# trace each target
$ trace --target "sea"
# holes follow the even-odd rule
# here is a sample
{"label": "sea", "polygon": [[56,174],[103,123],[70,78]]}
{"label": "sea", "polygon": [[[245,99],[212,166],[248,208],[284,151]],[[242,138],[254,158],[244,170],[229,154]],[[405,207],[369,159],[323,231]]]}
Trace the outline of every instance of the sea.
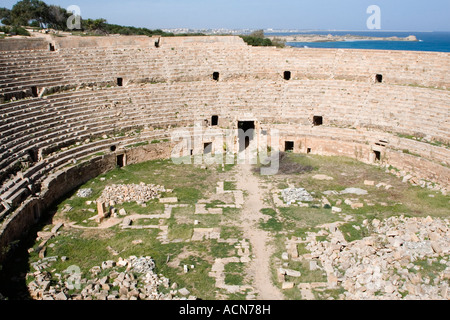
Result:
{"label": "sea", "polygon": [[373,37],[406,37],[412,35],[417,36],[418,42],[404,41],[389,41],[367,40],[353,40],[337,42],[288,42],[285,44],[292,47],[307,48],[331,48],[354,49],[394,50],[419,51],[450,52],[450,32],[416,32],[412,31],[408,32],[386,31],[301,31],[303,32],[276,33],[265,32],[265,36],[286,36],[300,34],[315,34],[326,35],[330,34],[336,36],[355,35]]}

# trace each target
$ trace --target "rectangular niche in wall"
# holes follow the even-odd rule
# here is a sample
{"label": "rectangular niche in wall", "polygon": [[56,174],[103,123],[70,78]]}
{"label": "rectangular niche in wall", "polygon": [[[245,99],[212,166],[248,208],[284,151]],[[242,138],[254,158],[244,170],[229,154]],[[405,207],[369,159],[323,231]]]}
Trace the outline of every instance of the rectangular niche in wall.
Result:
{"label": "rectangular niche in wall", "polygon": [[118,79],[117,77],[117,86],[122,87],[123,85],[123,78],[119,77]]}
{"label": "rectangular niche in wall", "polygon": [[294,142],[292,141],[285,141],[285,151],[288,152],[293,152],[294,150]]}
{"label": "rectangular niche in wall", "polygon": [[321,116],[314,116],[313,119],[313,125],[315,126],[319,126],[323,125],[323,117]]}
{"label": "rectangular niche in wall", "polygon": [[307,148],[307,154],[309,154],[313,151],[312,150],[311,148]]}
{"label": "rectangular niche in wall", "polygon": [[291,78],[291,72],[289,71],[284,71],[284,80],[290,80]]}
{"label": "rectangular niche in wall", "polygon": [[219,81],[219,76],[220,76],[219,72],[213,72],[213,80],[218,81]]}
{"label": "rectangular niche in wall", "polygon": [[211,119],[211,126],[217,126],[218,124],[219,117],[217,115],[213,115]]}
{"label": "rectangular niche in wall", "polygon": [[381,74],[376,74],[375,79],[376,83],[382,83],[383,79],[383,75]]}
{"label": "rectangular niche in wall", "polygon": [[204,143],[204,154],[210,154],[212,151],[212,142],[208,143]]}

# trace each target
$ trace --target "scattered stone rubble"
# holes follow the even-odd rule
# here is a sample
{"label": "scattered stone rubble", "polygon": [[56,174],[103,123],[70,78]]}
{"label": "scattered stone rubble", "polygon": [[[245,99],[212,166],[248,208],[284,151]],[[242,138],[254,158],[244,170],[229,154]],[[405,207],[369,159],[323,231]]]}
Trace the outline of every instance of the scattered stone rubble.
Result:
{"label": "scattered stone rubble", "polygon": [[115,184],[107,186],[105,188],[97,202],[109,203],[113,202],[117,204],[121,204],[127,202],[133,202],[144,203],[156,198],[159,198],[161,193],[163,193],[167,191],[163,186],[150,184],[146,184],[141,182],[140,184],[121,184],[117,185]]}
{"label": "scattered stone rubble", "polygon": [[[307,257],[320,261],[328,278],[328,284],[335,288],[339,284],[346,290],[343,299],[449,299],[450,259],[450,223],[448,219],[416,218],[406,218],[402,216],[388,218],[382,222],[376,219],[371,222],[365,220],[362,225],[372,231],[372,235],[359,240],[347,243],[343,237],[333,237],[341,233],[330,230],[331,241],[310,241],[305,247],[312,252]],[[430,276],[419,263],[413,263],[419,260],[436,269],[434,277]]]}
{"label": "scattered stone rubble", "polygon": [[281,191],[284,202],[289,205],[296,202],[309,202],[313,201],[313,197],[303,188],[287,188]]}
{"label": "scattered stone rubble", "polygon": [[409,183],[414,186],[418,186],[432,190],[441,192],[444,196],[448,194],[448,186],[442,185],[416,177],[415,175],[404,170],[399,170],[392,168],[391,169],[389,164],[385,164],[386,169],[385,172],[392,174],[402,179],[402,183]]}
{"label": "scattered stone rubble", "polygon": [[[39,300],[187,300],[196,300],[196,297],[192,296],[188,290],[184,288],[178,289],[176,283],[170,284],[170,280],[160,274],[159,275],[154,272],[155,266],[154,260],[150,257],[140,257],[132,256],[127,259],[119,258],[117,262],[112,260],[102,262],[101,266],[95,266],[90,269],[90,279],[83,278],[81,273],[76,274],[68,272],[61,274],[56,273],[52,274],[50,272],[41,270],[35,267],[36,272],[27,274],[27,278],[30,277],[34,278],[28,285],[28,289],[32,298]],[[36,266],[43,266],[50,267],[52,262],[58,261],[58,257],[50,257],[42,261],[37,261]],[[165,288],[168,293],[162,293],[159,288]],[[106,270],[108,271],[107,275],[104,275]],[[121,271],[125,267],[126,271]],[[77,269],[73,267],[72,271]],[[101,272],[103,276],[99,276]]]}
{"label": "scattered stone rubble", "polygon": [[77,193],[77,196],[82,198],[86,198],[91,196],[93,192],[93,190],[89,188],[84,188],[86,189],[79,189]]}

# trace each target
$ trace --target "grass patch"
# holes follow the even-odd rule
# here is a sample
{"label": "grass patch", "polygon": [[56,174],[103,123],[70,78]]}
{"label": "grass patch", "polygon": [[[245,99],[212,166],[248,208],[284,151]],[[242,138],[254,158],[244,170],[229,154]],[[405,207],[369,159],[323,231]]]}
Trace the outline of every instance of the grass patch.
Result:
{"label": "grass patch", "polygon": [[283,223],[279,222],[276,218],[271,218],[266,222],[264,222],[261,218],[260,224],[260,228],[264,230],[274,232],[278,232],[283,230]]}
{"label": "grass patch", "polygon": [[261,208],[261,213],[265,215],[268,215],[272,217],[275,217],[277,213],[276,212],[274,209],[270,208],[263,208],[262,210]]}
{"label": "grass patch", "polygon": [[215,201],[211,201],[211,202],[206,204],[205,208],[207,209],[211,208],[215,208],[220,205],[225,205],[226,203],[220,200],[213,200]]}
{"label": "grass patch", "polygon": [[194,204],[198,202],[202,197],[203,195],[201,191],[196,188],[190,187],[186,188],[180,187],[174,188],[174,192],[181,203]]}
{"label": "grass patch", "polygon": [[279,209],[280,213],[282,217],[297,224],[300,227],[315,227],[322,224],[335,222],[340,219],[335,215],[328,209],[312,207],[304,208],[306,207],[284,207]]}
{"label": "grass patch", "polygon": [[412,263],[415,264],[413,265],[421,267],[419,271],[413,268],[407,270],[412,273],[416,273],[420,272],[422,276],[427,277],[432,281],[437,277],[439,276],[439,274],[447,268],[447,264],[442,264],[438,261],[434,261],[430,263],[429,264],[428,259],[420,259],[422,260],[417,260]]}
{"label": "grass patch", "polygon": [[352,222],[341,225],[339,228],[347,242],[351,242],[356,240],[360,240],[370,235],[370,234],[369,230],[365,227],[362,226],[357,223]]}
{"label": "grass patch", "polygon": [[168,222],[169,229],[168,234],[169,239],[172,240],[176,239],[187,240],[192,238],[193,234],[193,224],[181,224],[177,223],[175,219],[169,219]]}
{"label": "grass patch", "polygon": [[133,220],[133,225],[143,226],[154,225],[159,225],[159,219],[138,219],[134,221]]}
{"label": "grass patch", "polygon": [[236,263],[232,262],[225,265],[224,270],[225,272],[232,273],[243,273],[245,268],[244,264],[239,262],[240,263]]}
{"label": "grass patch", "polygon": [[238,262],[240,263],[230,263],[226,264],[224,269],[225,273],[225,283],[228,285],[242,285],[244,281],[245,268],[245,264]]}
{"label": "grass patch", "polygon": [[339,287],[335,289],[327,289],[319,291],[320,290],[313,290],[313,293],[317,301],[318,300],[326,300],[330,298],[332,298],[335,300],[339,300],[341,299],[340,296],[341,295],[345,293],[345,289],[341,288],[343,287]]}
{"label": "grass patch", "polygon": [[236,226],[221,226],[221,238],[224,239],[237,239],[242,238],[243,234],[243,233],[242,229]]}
{"label": "grass patch", "polygon": [[125,146],[125,148],[134,148],[147,145],[150,143],[147,141],[143,141],[145,142],[141,142]]}
{"label": "grass patch", "polygon": [[151,201],[146,203],[146,206],[139,205],[135,202],[130,202],[121,204],[116,206],[117,209],[121,208],[125,209],[128,214],[152,215],[163,214],[164,210],[164,204],[162,204],[155,201],[157,200],[153,200]]}
{"label": "grass patch", "polygon": [[225,181],[224,184],[224,190],[226,191],[235,190],[237,189],[236,184],[236,182],[232,181]]}
{"label": "grass patch", "polygon": [[222,258],[233,256],[236,254],[236,250],[233,245],[226,243],[221,243],[216,241],[218,240],[211,240],[210,248],[210,252],[213,257]]}
{"label": "grass patch", "polygon": [[[279,165],[278,170],[276,174],[281,175],[281,174],[292,175],[297,175],[307,173],[317,169],[310,165],[304,164],[299,157],[299,155],[292,157],[292,154],[288,153],[281,152],[277,155],[273,155],[279,157]],[[255,174],[259,174],[261,171],[261,167],[270,167],[274,160],[273,158],[269,158],[269,165],[264,165],[260,164],[254,166],[253,171]]]}
{"label": "grass patch", "polygon": [[242,285],[244,279],[241,275],[237,274],[228,274],[228,272],[225,276],[225,284],[230,285]]}
{"label": "grass patch", "polygon": [[[193,255],[188,258],[181,261],[180,266],[188,265],[189,269],[189,272],[178,277],[182,278],[182,283],[178,282],[180,289],[182,285],[188,288],[191,294],[195,295],[204,299],[215,299],[215,280],[211,277],[208,276],[208,274],[211,270],[211,266],[210,262],[206,259]],[[202,247],[197,248],[192,248],[194,252],[202,251]],[[190,268],[192,264],[195,268]]]}

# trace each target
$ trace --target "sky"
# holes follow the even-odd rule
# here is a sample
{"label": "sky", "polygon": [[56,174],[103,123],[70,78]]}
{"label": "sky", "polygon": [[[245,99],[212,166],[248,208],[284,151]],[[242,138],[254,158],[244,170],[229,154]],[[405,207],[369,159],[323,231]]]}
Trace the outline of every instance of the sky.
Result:
{"label": "sky", "polygon": [[[381,31],[450,31],[450,0],[444,0],[265,0],[109,0],[102,0],[98,1],[90,0],[43,0],[48,4],[55,4],[65,8],[71,5],[80,6],[82,18],[105,18],[110,23],[129,26],[144,27],[152,29],[165,28],[217,29],[221,28],[234,29],[296,29],[319,30],[368,30],[366,22],[370,16],[366,11],[370,5],[378,5],[381,10]],[[14,0],[0,0],[0,7],[10,8],[18,1]]]}

